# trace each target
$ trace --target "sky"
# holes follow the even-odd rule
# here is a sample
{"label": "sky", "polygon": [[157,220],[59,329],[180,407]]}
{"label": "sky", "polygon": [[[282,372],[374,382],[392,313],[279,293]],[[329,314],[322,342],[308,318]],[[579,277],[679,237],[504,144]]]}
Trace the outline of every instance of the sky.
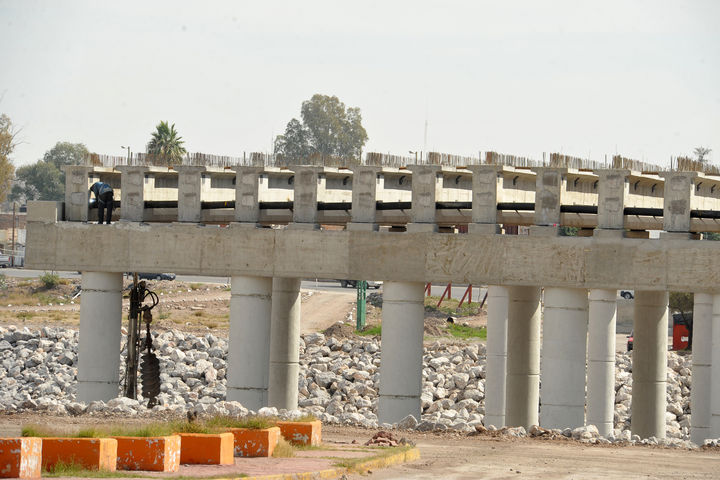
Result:
{"label": "sky", "polygon": [[293,117],[300,118],[300,105],[317,93],[336,96],[349,107],[359,107],[369,139],[363,150],[409,156],[408,151],[434,151],[470,156],[490,150],[541,159],[543,152],[558,152],[599,161],[616,154],[665,166],[674,156],[691,154],[696,146],[711,148],[710,160],[720,164],[720,1],[580,1],[302,1],[67,1],[0,0],[0,108],[21,130],[13,159],[17,167],[35,162],[58,141],[83,142],[92,152],[124,156],[123,145],[142,152],[161,119],[175,124],[189,151],[235,156],[248,152],[271,152],[273,140]]}

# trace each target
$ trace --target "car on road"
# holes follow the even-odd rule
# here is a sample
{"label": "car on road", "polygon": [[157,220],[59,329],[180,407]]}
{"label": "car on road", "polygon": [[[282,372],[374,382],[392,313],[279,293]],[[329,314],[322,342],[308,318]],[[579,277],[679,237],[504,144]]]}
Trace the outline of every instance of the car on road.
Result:
{"label": "car on road", "polygon": [[632,332],[627,336],[627,351],[629,351],[633,350],[634,338],[634,331],[630,331]]}
{"label": "car on road", "polygon": [[[138,279],[141,280],[145,279],[146,280],[166,280],[173,281],[177,276],[173,273],[152,273],[138,272]],[[128,272],[127,275],[132,277],[133,273],[132,272]]]}
{"label": "car on road", "polygon": [[[345,288],[349,287],[354,289],[357,285],[357,280],[339,280],[341,287]],[[381,281],[367,281],[367,287],[370,288],[378,289],[382,286],[383,282]]]}
{"label": "car on road", "polygon": [[627,300],[634,299],[634,295],[632,291],[625,290],[621,290],[620,292],[620,296],[625,299]]}
{"label": "car on road", "polygon": [[0,268],[7,268],[11,266],[11,264],[10,257],[6,255],[0,255]]}

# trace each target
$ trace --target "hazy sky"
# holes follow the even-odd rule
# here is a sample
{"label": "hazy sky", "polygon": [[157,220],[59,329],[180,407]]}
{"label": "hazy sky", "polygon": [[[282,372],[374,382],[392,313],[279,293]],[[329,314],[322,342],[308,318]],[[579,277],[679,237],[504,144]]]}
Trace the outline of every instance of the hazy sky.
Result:
{"label": "hazy sky", "polygon": [[[407,155],[408,150],[427,150],[467,155],[489,150],[541,158],[543,152],[558,152],[600,160],[615,153],[663,165],[673,156],[687,154],[700,145],[714,149],[711,158],[720,164],[720,1],[415,1],[284,1],[244,2],[52,1],[0,0],[0,109],[22,128],[21,144],[14,155],[16,165],[33,163],[58,141],[84,142],[92,152],[123,155],[122,144],[141,152],[159,120],[174,122],[190,151],[239,156],[245,151],[271,151],[272,137],[281,133],[292,116],[299,118],[301,103],[316,93],[338,96],[347,106],[360,107],[369,139],[364,150]],[[427,146],[423,141],[427,119]]]}

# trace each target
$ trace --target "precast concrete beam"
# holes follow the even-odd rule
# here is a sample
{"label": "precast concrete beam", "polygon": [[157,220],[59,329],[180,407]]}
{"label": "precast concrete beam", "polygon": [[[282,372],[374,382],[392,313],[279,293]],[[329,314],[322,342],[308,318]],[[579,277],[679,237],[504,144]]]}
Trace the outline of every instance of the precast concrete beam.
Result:
{"label": "precast concrete beam", "polygon": [[78,354],[78,381],[77,400],[86,403],[99,400],[106,401],[117,397],[119,393],[119,377],[122,313],[122,273],[92,272],[83,272],[81,283],[83,293],[80,314],[80,320]]}
{"label": "precast concrete beam", "polygon": [[376,166],[356,166],[352,168],[353,173],[352,180],[352,198],[351,221],[347,226],[347,230],[378,230],[378,225],[376,221],[376,208],[378,176],[383,168]]}
{"label": "precast concrete beam", "polygon": [[272,279],[266,277],[236,276],[231,278],[230,325],[227,370],[227,401],[239,401],[248,409],[257,410],[268,405],[268,377],[269,373],[272,289]]}
{"label": "precast concrete beam", "polygon": [[711,389],[711,405],[710,438],[720,438],[720,295],[713,295],[712,332],[712,348],[710,373],[711,377],[710,381]]}
{"label": "precast concrete beam", "polygon": [[702,445],[705,439],[717,437],[711,437],[711,405],[712,375],[711,371],[713,343],[713,309],[714,299],[713,295],[701,293],[694,293],[692,344],[692,378],[691,399],[691,441],[698,445]]}
{"label": "precast concrete beam", "polygon": [[411,413],[419,421],[421,412],[421,401],[424,317],[424,282],[385,282],[384,286],[383,299],[380,377],[378,416],[380,423],[396,423]]}
{"label": "precast concrete beam", "polygon": [[521,426],[527,428],[538,423],[539,387],[540,365],[540,295],[542,290],[538,287],[515,286],[507,287],[508,295],[507,369],[506,388],[506,413],[505,424],[510,427]]}
{"label": "precast concrete beam", "polygon": [[634,306],[634,337],[632,365],[633,384],[631,410],[631,432],[643,438],[664,438],[666,431],[666,389],[668,334],[668,292],[635,291]]}
{"label": "precast concrete beam", "polygon": [[234,215],[235,221],[244,223],[257,224],[260,218],[259,180],[263,170],[263,167],[237,167],[236,171],[235,194],[236,198]]}
{"label": "precast concrete beam", "polygon": [[66,175],[65,179],[65,218],[69,221],[80,221],[85,222],[89,220],[89,175],[94,167],[86,166],[68,166],[61,166]]}
{"label": "precast concrete beam", "polygon": [[442,169],[440,165],[412,165],[409,167],[412,172],[412,205],[410,213],[410,222],[407,227],[407,231],[411,233],[426,232],[438,232],[438,227],[436,221],[436,201],[438,197],[438,189],[441,188],[442,174],[441,176]]}
{"label": "precast concrete beam", "polygon": [[567,168],[543,167],[532,168],[536,173],[535,217],[535,225],[542,226],[556,226],[560,224],[561,202],[561,196],[565,188]]}
{"label": "precast concrete beam", "polygon": [[472,165],[468,167],[472,172],[472,222],[469,226],[469,233],[500,233],[497,205],[504,186],[504,177],[502,173],[503,167],[499,165]]}
{"label": "precast concrete beam", "polygon": [[585,289],[546,288],[544,292],[544,315],[542,333],[541,372],[541,395],[540,425],[546,428],[575,428],[585,424],[585,405],[586,351],[588,327],[588,295]]}
{"label": "precast concrete beam", "polygon": [[506,404],[507,347],[508,315],[508,288],[500,286],[488,286],[486,361],[485,398],[485,411],[484,424],[488,426],[493,425],[498,428],[505,426]]}
{"label": "precast concrete beam", "polygon": [[664,192],[663,223],[663,229],[667,232],[689,232],[691,220],[690,214],[693,195],[695,190],[693,180],[697,176],[697,172],[661,172],[660,175],[665,179]]}
{"label": "precast concrete beam", "polygon": [[272,281],[272,297],[270,339],[270,356],[268,398],[268,405],[289,410],[298,408],[299,351],[301,308],[300,299],[300,288],[301,280],[297,278],[285,278],[275,277]]}
{"label": "precast concrete beam", "polygon": [[145,174],[149,171],[149,167],[143,166],[129,166],[125,165],[116,167],[121,173],[121,219],[126,221],[141,222],[144,220],[144,198]]}
{"label": "precast concrete beam", "polygon": [[594,170],[594,173],[599,176],[598,185],[598,208],[597,229],[623,230],[625,218],[624,213],[625,199],[627,198],[629,191],[628,177],[631,171],[627,170],[610,169]]}
{"label": "precast concrete beam", "polygon": [[293,228],[308,228],[315,229],[319,228],[317,207],[318,203],[319,190],[324,190],[323,167],[307,166],[294,167],[294,191],[293,214]]}
{"label": "precast concrete beam", "polygon": [[179,166],[175,167],[178,172],[178,222],[186,222],[199,223],[201,219],[202,185],[202,180],[203,174],[207,168],[203,166]]}
{"label": "precast concrete beam", "polygon": [[614,423],[615,383],[615,365],[617,294],[617,290],[592,289],[589,294],[588,359],[587,386],[587,424],[596,426],[601,436],[607,436],[613,433]]}

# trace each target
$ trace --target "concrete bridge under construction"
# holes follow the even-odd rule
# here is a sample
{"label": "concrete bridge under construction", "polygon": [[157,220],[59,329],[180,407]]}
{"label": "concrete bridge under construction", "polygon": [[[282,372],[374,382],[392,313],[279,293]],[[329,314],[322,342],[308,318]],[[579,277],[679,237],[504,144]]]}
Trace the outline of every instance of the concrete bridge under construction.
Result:
{"label": "concrete bridge under construction", "polygon": [[[232,277],[227,397],[255,410],[267,405],[290,409],[298,407],[300,279],[317,277],[384,280],[379,422],[396,422],[409,414],[421,416],[424,297],[425,282],[447,282],[489,285],[485,425],[561,428],[595,424],[603,435],[613,432],[616,300],[618,289],[635,289],[632,409],[632,432],[643,437],[665,437],[668,291],[695,292],[691,435],[694,442],[720,437],[720,242],[700,241],[703,232],[720,231],[720,176],[681,171],[651,173],[606,169],[592,171],[542,167],[530,169],[493,165],[458,167],[413,164],[406,169],[360,166],[351,169],[301,166],[284,169],[255,167],[67,167],[66,202],[31,202],[28,207],[27,264],[29,268],[82,271],[83,298],[81,308],[78,383],[78,401],[107,400],[119,394],[119,356],[110,354],[120,346],[122,276],[125,271],[151,271]],[[118,221],[109,226],[92,224],[86,195],[90,184],[98,179],[114,185],[119,196]],[[579,227],[578,237],[558,236],[559,226]],[[528,235],[511,235],[517,225],[527,225]],[[648,230],[661,230],[658,238],[649,239]]]}

